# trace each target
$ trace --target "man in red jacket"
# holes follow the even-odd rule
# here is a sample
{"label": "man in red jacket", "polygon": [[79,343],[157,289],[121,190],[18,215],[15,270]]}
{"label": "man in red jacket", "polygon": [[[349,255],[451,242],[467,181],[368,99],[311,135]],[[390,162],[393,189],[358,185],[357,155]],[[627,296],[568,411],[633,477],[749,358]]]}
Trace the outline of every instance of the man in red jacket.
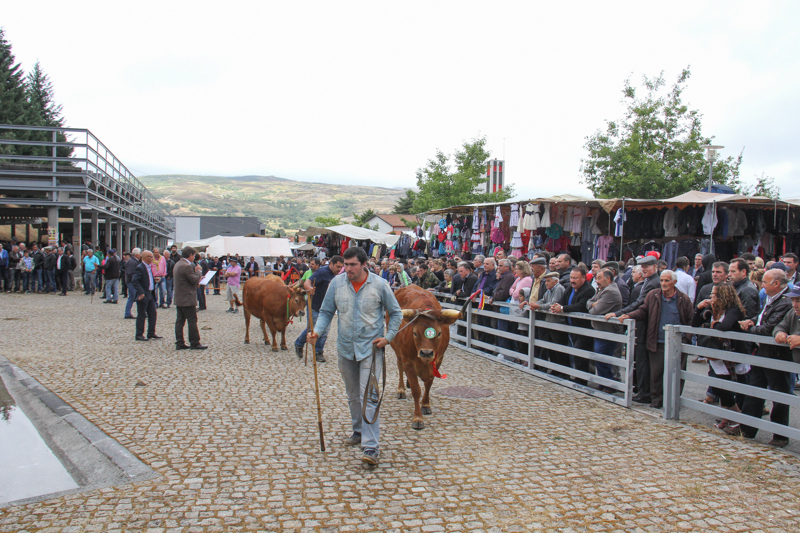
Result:
{"label": "man in red jacket", "polygon": [[[675,288],[678,280],[676,272],[669,270],[664,270],[660,276],[660,289],[654,289],[649,293],[640,307],[628,314],[624,314],[619,317],[620,323],[629,318],[637,320],[647,320],[646,341],[649,362],[651,407],[660,409],[663,405],[663,382],[665,338],[664,325],[687,325],[691,323],[693,312],[693,307],[690,297]],[[687,362],[687,355],[683,354],[681,360],[681,367],[685,371]],[[683,387],[683,380],[681,386],[681,392]]]}

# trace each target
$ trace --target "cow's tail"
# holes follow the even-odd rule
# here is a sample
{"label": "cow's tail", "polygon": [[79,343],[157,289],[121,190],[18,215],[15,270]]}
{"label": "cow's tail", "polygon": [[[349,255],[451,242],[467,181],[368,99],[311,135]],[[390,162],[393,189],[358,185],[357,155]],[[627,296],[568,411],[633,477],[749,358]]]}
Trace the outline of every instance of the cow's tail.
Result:
{"label": "cow's tail", "polygon": [[240,301],[237,294],[233,294],[236,306],[237,307],[241,307],[244,303],[244,294],[242,294],[242,301]]}

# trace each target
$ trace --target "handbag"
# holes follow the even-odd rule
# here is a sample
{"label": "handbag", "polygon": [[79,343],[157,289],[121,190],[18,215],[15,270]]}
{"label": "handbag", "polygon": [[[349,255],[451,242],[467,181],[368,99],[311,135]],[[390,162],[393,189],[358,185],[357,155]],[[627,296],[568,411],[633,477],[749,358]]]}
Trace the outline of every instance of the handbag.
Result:
{"label": "handbag", "polygon": [[[510,307],[504,306],[503,306],[499,308],[499,312],[502,314],[509,315],[510,313]],[[511,302],[511,298],[509,297],[505,302],[505,303],[509,303]]]}

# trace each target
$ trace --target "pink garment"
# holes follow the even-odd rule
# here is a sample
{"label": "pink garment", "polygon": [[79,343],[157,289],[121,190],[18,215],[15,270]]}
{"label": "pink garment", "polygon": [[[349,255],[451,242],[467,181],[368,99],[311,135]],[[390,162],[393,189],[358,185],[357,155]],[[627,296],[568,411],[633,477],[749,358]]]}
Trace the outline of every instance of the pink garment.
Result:
{"label": "pink garment", "polygon": [[526,276],[522,278],[516,278],[509,291],[513,298],[518,301],[522,295],[521,291],[526,288],[531,288],[533,283],[533,278],[530,276]]}
{"label": "pink garment", "polygon": [[596,259],[607,261],[608,252],[610,244],[614,241],[612,236],[601,236],[597,238],[596,253]]}
{"label": "pink garment", "polygon": [[154,277],[163,277],[167,275],[166,266],[166,258],[162,255],[157,262],[155,260],[151,265],[151,269]]}

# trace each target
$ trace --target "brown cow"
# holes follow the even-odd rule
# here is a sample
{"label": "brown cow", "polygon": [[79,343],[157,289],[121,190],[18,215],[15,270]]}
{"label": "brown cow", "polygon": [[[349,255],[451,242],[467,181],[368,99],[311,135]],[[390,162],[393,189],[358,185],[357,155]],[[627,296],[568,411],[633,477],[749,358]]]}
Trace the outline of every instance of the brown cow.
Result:
{"label": "brown cow", "polygon": [[259,318],[262,331],[264,335],[265,344],[270,344],[265,324],[269,326],[272,337],[272,351],[278,352],[277,341],[277,331],[281,332],[281,350],[287,350],[285,331],[290,320],[303,310],[306,304],[304,296],[305,291],[297,286],[290,287],[266,278],[253,278],[247,280],[242,289],[242,302],[234,294],[236,306],[244,306],[244,315],[246,327],[245,344],[249,344],[249,329],[251,315]]}
{"label": "brown cow", "polygon": [[[419,430],[424,429],[423,414],[428,415],[432,413],[430,406],[430,390],[434,379],[442,363],[444,354],[449,342],[449,326],[459,319],[462,314],[457,310],[442,310],[441,306],[432,294],[416,285],[411,285],[395,291],[395,296],[403,312],[403,321],[399,332],[391,343],[397,358],[399,374],[398,398],[402,399],[406,398],[403,374],[407,376],[415,404],[412,428]],[[421,391],[419,381],[423,382],[425,386],[424,395],[420,401]],[[411,325],[403,329],[410,321]]]}

